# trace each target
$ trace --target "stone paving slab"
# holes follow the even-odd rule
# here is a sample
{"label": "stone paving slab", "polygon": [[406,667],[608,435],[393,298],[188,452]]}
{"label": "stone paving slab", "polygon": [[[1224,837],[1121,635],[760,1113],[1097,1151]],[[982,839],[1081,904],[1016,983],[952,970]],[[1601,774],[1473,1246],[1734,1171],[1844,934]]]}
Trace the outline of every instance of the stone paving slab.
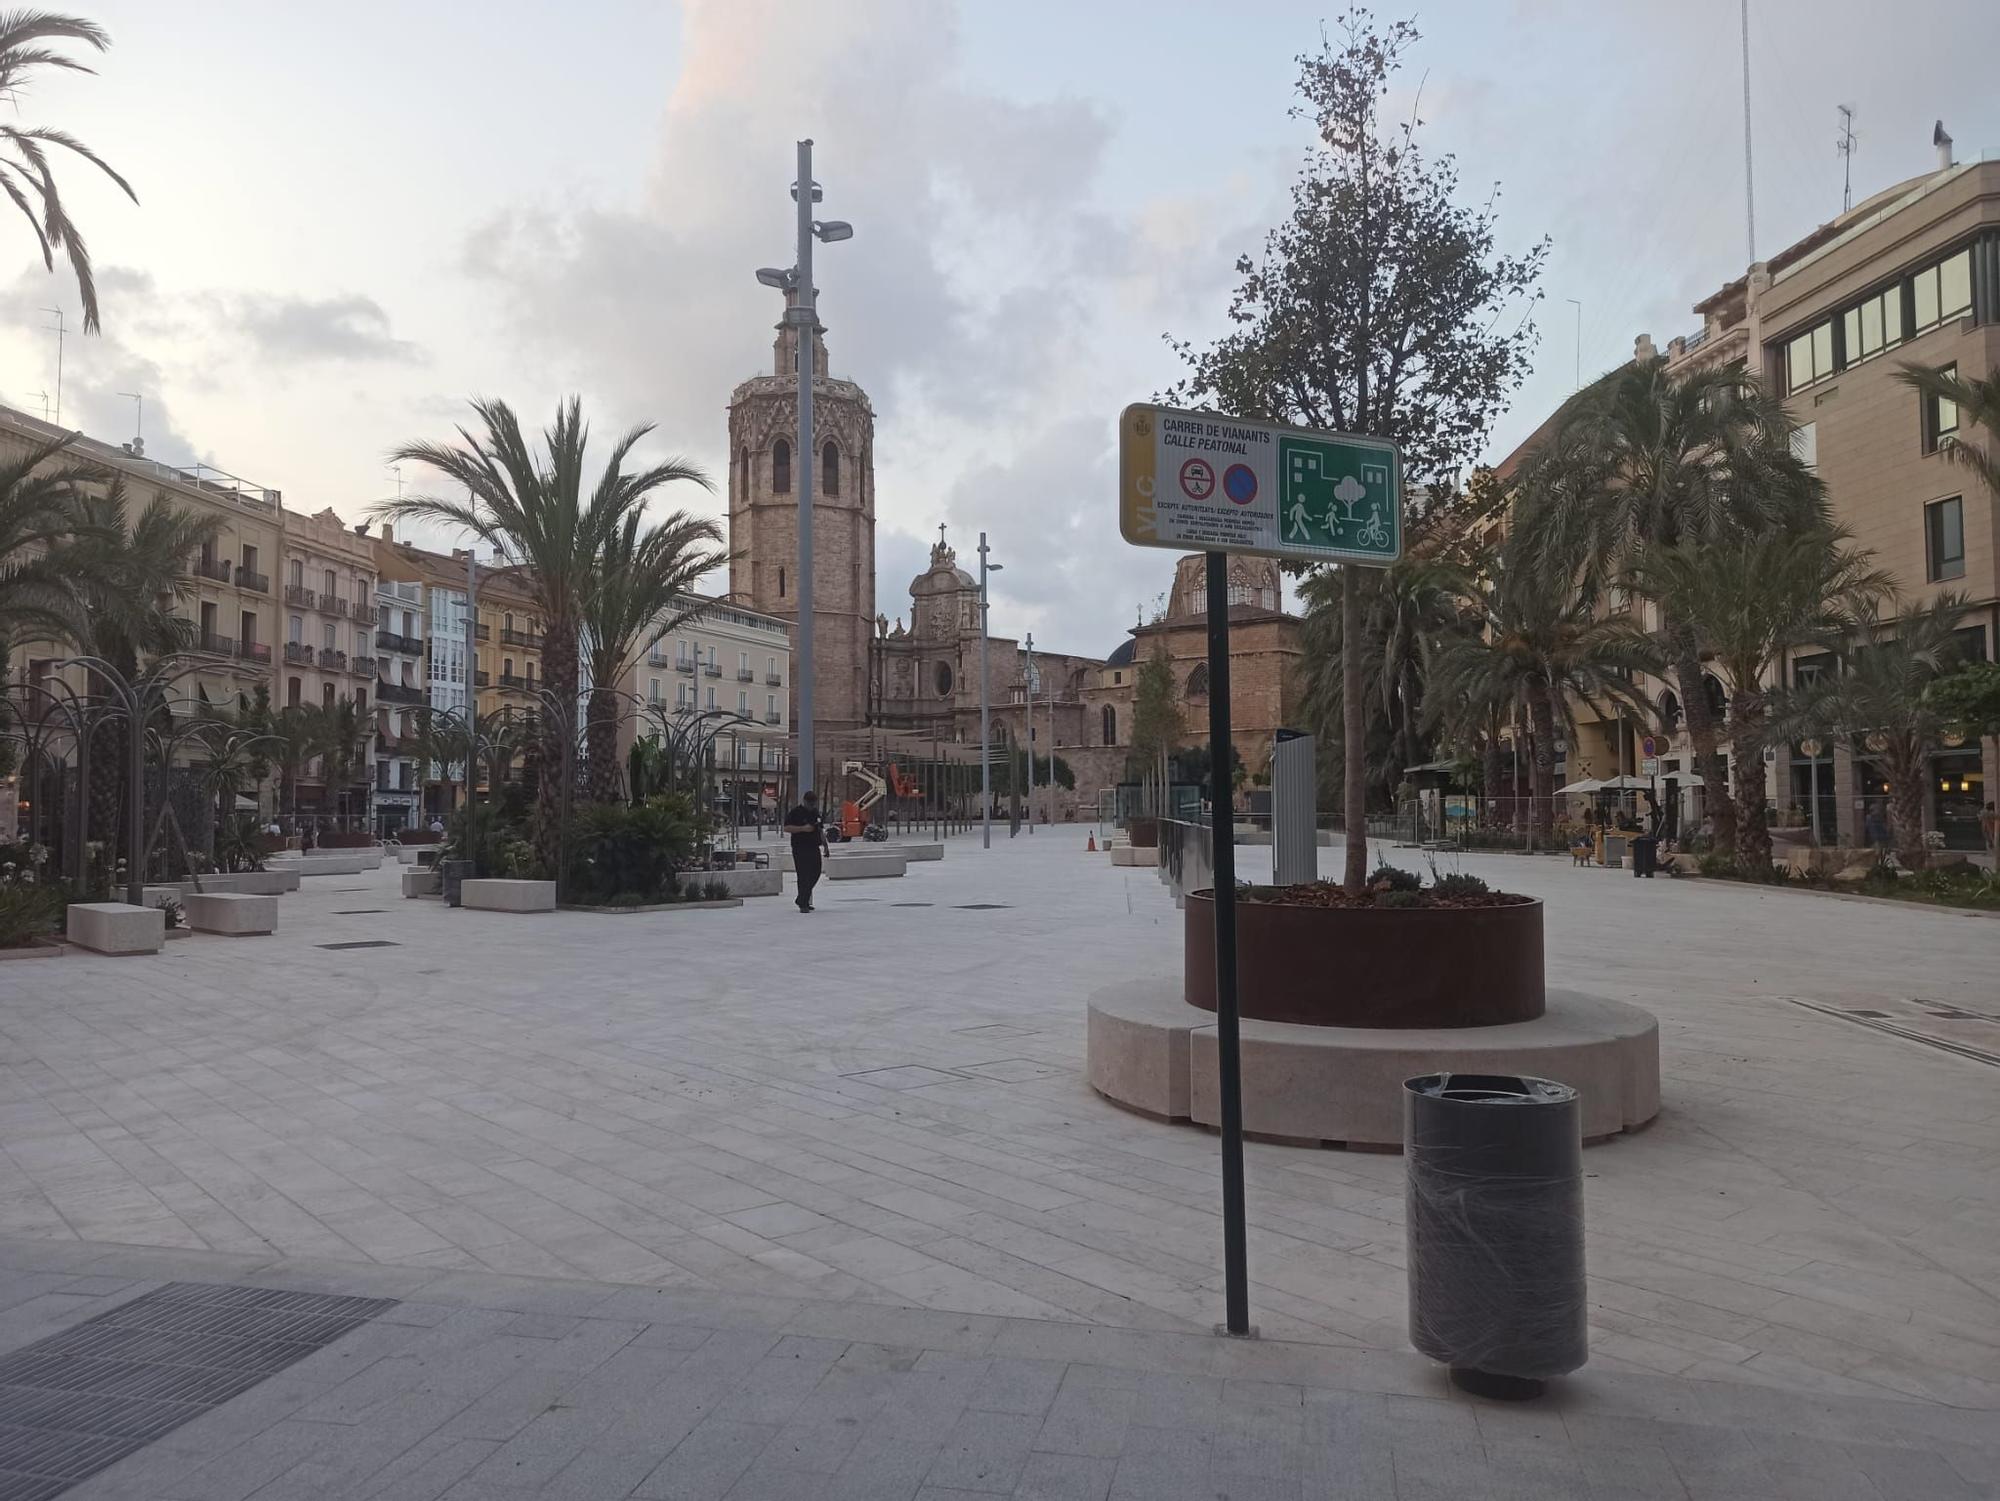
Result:
{"label": "stone paving slab", "polygon": [[[1176,968],[1181,918],[1150,870],[1115,871],[1083,853],[1084,829],[1052,829],[986,851],[961,838],[946,861],[913,866],[896,899],[824,890],[818,913],[755,904],[660,925],[555,912],[526,925],[508,916],[389,901],[397,867],[316,883],[287,898],[284,931],[256,948],[190,939],[138,966],[74,953],[62,965],[0,968],[0,1231],[119,1273],[117,1245],[198,1251],[253,1270],[276,1262],[400,1298],[441,1270],[578,1290],[525,1313],[589,1317],[607,1284],[693,1308],[775,1299],[821,1317],[844,1301],[901,1307],[915,1330],[977,1318],[1073,1322],[1088,1340],[1207,1330],[1222,1302],[1214,1138],[1124,1114],[1083,1082],[1084,997],[1110,980]],[[1440,856],[1442,862],[1547,900],[1551,982],[1638,1003],[1660,1015],[1665,1109],[1654,1127],[1589,1154],[1592,1371],[1992,1409],[2000,1398],[2000,1096],[1991,1067],[1794,1004],[1802,996],[1849,1008],[1910,998],[1992,1007],[1991,925],[1935,911],[1572,869],[1560,857]],[[1404,1348],[1401,1160],[1252,1143],[1247,1156],[1253,1313],[1269,1336],[1367,1351]]]}
{"label": "stone paving slab", "polygon": [[[1508,1406],[1469,1399],[1414,1354],[980,1316],[916,1319],[902,1307],[670,1293],[640,1318],[632,1287],[432,1270],[375,1320],[65,1493],[75,1501],[466,1501],[470,1498],[889,1501],[960,1496],[1190,1498],[1664,1497],[1964,1498],[2000,1495],[2000,1431],[1989,1414],[1885,1397],[1820,1396],[1654,1374],[1587,1370],[1536,1402]],[[207,1253],[79,1247],[0,1241],[0,1303],[16,1309],[61,1295],[32,1326],[70,1328],[168,1283],[214,1276],[219,1258]],[[233,1276],[252,1285],[342,1289],[342,1267],[271,1261],[253,1271],[222,1258]],[[355,1266],[352,1295],[377,1295],[375,1268]],[[0,1339],[0,1359],[21,1343],[19,1326]]]}

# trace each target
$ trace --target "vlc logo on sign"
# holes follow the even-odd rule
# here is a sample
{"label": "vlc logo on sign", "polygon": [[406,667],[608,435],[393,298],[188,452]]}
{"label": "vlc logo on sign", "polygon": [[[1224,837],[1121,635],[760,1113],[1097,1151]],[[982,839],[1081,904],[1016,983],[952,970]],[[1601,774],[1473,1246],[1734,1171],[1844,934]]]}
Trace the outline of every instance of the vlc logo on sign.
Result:
{"label": "vlc logo on sign", "polygon": [[1137,545],[1386,566],[1401,556],[1401,457],[1394,444],[1384,440],[1244,421],[1227,416],[1135,404],[1124,412],[1120,427],[1121,534]]}

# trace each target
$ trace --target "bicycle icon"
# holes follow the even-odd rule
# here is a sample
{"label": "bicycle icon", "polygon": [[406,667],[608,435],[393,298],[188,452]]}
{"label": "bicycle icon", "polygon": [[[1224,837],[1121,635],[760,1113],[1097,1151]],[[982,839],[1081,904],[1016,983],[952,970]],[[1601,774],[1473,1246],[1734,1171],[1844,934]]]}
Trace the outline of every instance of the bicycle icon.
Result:
{"label": "bicycle icon", "polygon": [[1386,549],[1390,542],[1390,532],[1378,506],[1372,506],[1368,521],[1362,525],[1356,535],[1356,546],[1368,549]]}

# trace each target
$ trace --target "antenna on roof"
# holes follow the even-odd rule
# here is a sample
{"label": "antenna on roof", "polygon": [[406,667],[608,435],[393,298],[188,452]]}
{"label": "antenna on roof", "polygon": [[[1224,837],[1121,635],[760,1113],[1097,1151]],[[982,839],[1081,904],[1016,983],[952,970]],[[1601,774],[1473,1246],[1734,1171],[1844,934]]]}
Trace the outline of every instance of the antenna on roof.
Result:
{"label": "antenna on roof", "polygon": [[1837,143],[1837,150],[1844,160],[1843,175],[1843,215],[1852,208],[1851,180],[1852,159],[1857,139],[1853,130],[1854,108],[1850,105],[1842,104],[1837,106],[1841,124],[1841,133]]}

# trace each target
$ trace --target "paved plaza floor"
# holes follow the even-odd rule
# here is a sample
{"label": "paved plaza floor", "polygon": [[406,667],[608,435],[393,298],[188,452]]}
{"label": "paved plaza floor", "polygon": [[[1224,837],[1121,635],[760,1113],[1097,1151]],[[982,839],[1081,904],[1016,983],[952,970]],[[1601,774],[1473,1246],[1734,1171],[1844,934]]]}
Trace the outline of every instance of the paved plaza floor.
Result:
{"label": "paved plaza floor", "polygon": [[[1448,865],[1548,899],[1550,982],[1643,1004],[1661,1016],[1664,1113],[1652,1127],[1585,1153],[1593,1360],[1558,1399],[1507,1412],[1452,1397],[1404,1341],[1400,1158],[1252,1143],[1248,1163],[1254,1346],[1222,1342],[1216,1141],[1119,1111],[1083,1084],[1084,999],[1099,984],[1179,968],[1179,914],[1153,875],[1082,853],[1085,829],[1053,828],[981,851],[975,835],[902,879],[824,886],[814,915],[769,898],[732,910],[624,916],[475,914],[399,898],[395,871],[313,878],[283,901],[275,938],[175,940],[161,956],[0,965],[0,1356],[164,1280],[247,1283],[398,1298],[397,1309],[110,1468],[71,1496],[885,1495],[1428,1496],[1479,1478],[1485,1495],[1981,1496],[2000,1482],[2000,1071],[1845,1014],[1951,1006],[1969,1043],[2000,1009],[2000,921],[1926,909],[1571,868],[1563,858],[1441,857]],[[241,1450],[233,1478],[193,1476]]]}

